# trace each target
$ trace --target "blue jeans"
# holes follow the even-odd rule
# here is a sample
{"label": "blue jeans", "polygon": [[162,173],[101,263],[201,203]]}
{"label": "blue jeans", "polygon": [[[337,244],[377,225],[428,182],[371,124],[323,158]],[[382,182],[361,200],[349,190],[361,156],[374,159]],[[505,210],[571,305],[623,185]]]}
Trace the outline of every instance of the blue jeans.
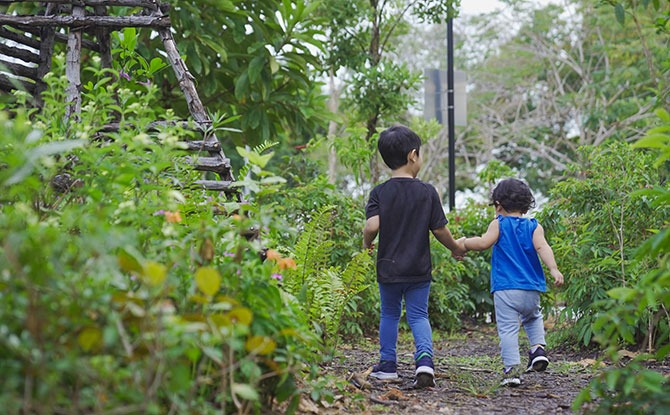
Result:
{"label": "blue jeans", "polygon": [[500,344],[501,354],[503,365],[507,367],[520,364],[519,343],[518,339],[521,322],[528,337],[531,346],[536,345],[546,345],[543,319],[540,309],[540,292],[524,290],[503,290],[494,292],[494,302],[496,321]]}
{"label": "blue jeans", "polygon": [[381,360],[397,361],[396,349],[398,334],[398,326],[402,311],[402,300],[405,299],[406,317],[414,338],[415,348],[415,360],[424,353],[433,356],[432,339],[432,331],[428,317],[428,301],[431,281],[419,283],[379,283],[381,306],[381,311],[379,331],[380,341],[380,356]]}

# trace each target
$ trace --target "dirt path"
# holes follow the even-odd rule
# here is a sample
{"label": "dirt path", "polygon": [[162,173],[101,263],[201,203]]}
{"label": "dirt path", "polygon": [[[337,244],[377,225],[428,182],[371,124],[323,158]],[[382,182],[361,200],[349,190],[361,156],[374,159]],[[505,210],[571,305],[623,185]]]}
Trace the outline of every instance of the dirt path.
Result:
{"label": "dirt path", "polygon": [[589,356],[566,353],[559,350],[549,350],[550,365],[545,372],[526,374],[522,379],[522,385],[515,388],[499,387],[501,363],[499,357],[497,341],[493,327],[485,327],[467,331],[450,339],[434,339],[435,355],[436,387],[419,390],[412,389],[412,383],[414,367],[411,354],[412,348],[411,339],[399,345],[398,381],[388,382],[377,381],[366,376],[368,370],[377,357],[375,339],[370,339],[362,346],[342,346],[342,355],[323,368],[328,372],[349,381],[348,393],[338,397],[330,408],[302,413],[335,414],[461,414],[465,415],[502,414],[528,415],[541,414],[571,414],[572,401],[594,375]]}

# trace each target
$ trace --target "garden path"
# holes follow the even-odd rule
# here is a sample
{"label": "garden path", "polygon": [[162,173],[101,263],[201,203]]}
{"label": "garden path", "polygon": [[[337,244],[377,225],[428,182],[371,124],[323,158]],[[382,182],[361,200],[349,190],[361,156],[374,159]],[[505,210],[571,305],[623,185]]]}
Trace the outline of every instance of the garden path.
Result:
{"label": "garden path", "polygon": [[399,343],[399,380],[394,382],[377,381],[366,376],[377,355],[374,339],[367,339],[360,345],[340,345],[340,355],[322,368],[327,372],[349,381],[347,393],[337,397],[336,401],[325,409],[308,401],[301,404],[300,414],[434,414],[463,415],[506,414],[524,415],[569,414],[573,413],[571,406],[574,399],[595,374],[596,353],[578,353],[560,349],[548,350],[551,363],[545,372],[525,374],[521,386],[515,388],[499,387],[500,373],[500,362],[496,334],[493,325],[466,330],[455,336],[443,339],[436,335],[434,342],[435,353],[436,387],[417,390],[411,388],[414,367],[411,353],[412,347],[411,340]]}

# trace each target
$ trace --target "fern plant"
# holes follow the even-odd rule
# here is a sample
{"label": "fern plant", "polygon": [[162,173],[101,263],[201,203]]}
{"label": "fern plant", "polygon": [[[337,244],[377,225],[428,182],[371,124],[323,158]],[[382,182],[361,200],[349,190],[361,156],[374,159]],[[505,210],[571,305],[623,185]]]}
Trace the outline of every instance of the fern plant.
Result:
{"label": "fern plant", "polygon": [[368,254],[362,251],[354,255],[351,260],[343,269],[339,266],[329,265],[330,252],[333,246],[328,230],[337,211],[334,206],[326,206],[317,212],[304,226],[294,247],[293,255],[298,265],[295,270],[291,270],[284,275],[283,288],[300,302],[311,322],[317,324],[322,330],[322,339],[329,345],[336,345],[344,308],[355,295],[370,287],[368,279],[373,266],[372,260]]}

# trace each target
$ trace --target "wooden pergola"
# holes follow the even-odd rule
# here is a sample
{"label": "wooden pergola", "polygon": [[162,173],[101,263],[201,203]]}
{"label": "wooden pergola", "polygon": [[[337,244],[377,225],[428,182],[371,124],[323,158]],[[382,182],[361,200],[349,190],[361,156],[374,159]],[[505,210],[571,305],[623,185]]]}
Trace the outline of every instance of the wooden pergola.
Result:
{"label": "wooden pergola", "polygon": [[[203,137],[201,141],[188,141],[188,149],[198,155],[187,159],[196,170],[216,173],[218,180],[199,180],[191,185],[215,191],[233,192],[231,185],[233,178],[229,159],[225,157],[218,138],[209,128],[212,122],[199,97],[194,84],[194,78],[181,58],[171,30],[169,5],[155,0],[51,0],[46,2],[38,0],[0,0],[0,7],[18,3],[40,3],[44,11],[37,15],[18,15],[0,14],[0,56],[0,78],[0,91],[10,92],[19,88],[29,92],[34,98],[35,105],[39,107],[42,103],[40,96],[46,87],[43,78],[50,71],[55,42],[66,43],[66,75],[68,80],[66,117],[77,118],[81,111],[81,58],[83,49],[98,53],[101,58],[101,65],[106,68],[112,68],[111,41],[111,32],[128,27],[149,28],[157,32],[164,46],[165,53],[187,102],[189,111]],[[132,14],[124,16],[113,16],[108,13],[109,7],[127,7]],[[107,133],[119,127],[111,125],[106,127]],[[208,156],[199,156],[204,153]]]}

